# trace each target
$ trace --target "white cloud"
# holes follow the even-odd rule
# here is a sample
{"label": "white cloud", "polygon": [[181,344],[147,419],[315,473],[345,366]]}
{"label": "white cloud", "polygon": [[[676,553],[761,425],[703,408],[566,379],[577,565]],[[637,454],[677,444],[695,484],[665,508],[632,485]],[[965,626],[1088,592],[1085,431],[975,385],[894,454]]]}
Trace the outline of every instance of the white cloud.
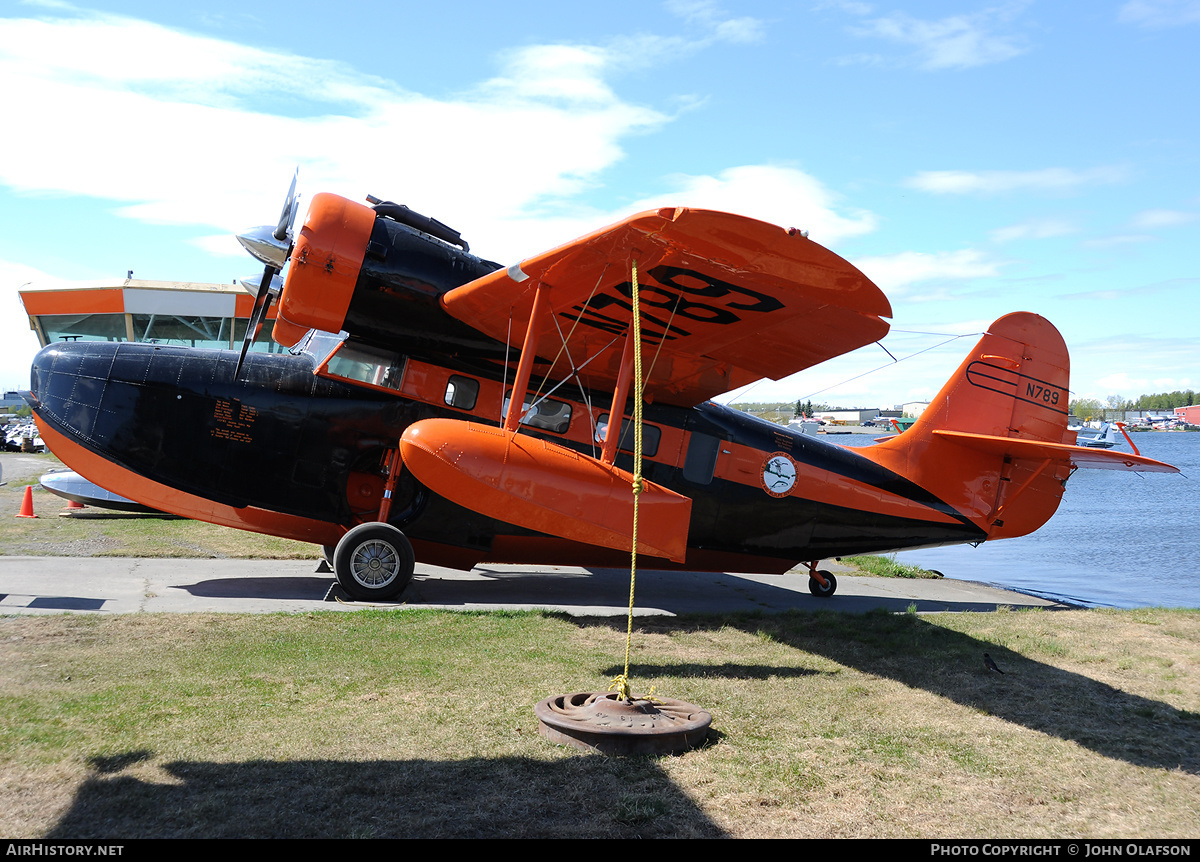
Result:
{"label": "white cloud", "polygon": [[[91,15],[68,19],[0,21],[0,79],[5,80],[8,116],[26,118],[19,135],[0,135],[0,182],[20,191],[82,195],[120,202],[120,215],[150,222],[209,225],[226,231],[273,219],[292,167],[302,165],[302,182],[357,198],[368,192],[406,199],[419,209],[435,204],[443,212],[471,212],[480,222],[506,217],[546,197],[576,193],[622,156],[621,139],[668,121],[660,112],[619,99],[604,81],[613,59],[603,50],[574,46],[532,46],[507,55],[501,74],[455,100],[435,101],[329,62],[264,51],[115,16]],[[288,116],[263,109],[274,101],[306,107],[310,116]]]}
{"label": "white cloud", "polygon": [[865,16],[871,13],[874,8],[871,4],[864,2],[858,2],[858,0],[824,0],[814,5],[814,11],[818,11],[829,8],[835,9],[859,16]]}
{"label": "white cloud", "polygon": [[1200,0],[1132,0],[1121,7],[1118,17],[1119,22],[1150,28],[1166,27],[1200,23]]}
{"label": "white cloud", "polygon": [[793,401],[801,398],[848,407],[890,407],[900,403],[931,398],[959,365],[967,352],[993,321],[976,319],[956,322],[896,324],[884,341],[888,352],[875,345],[869,345],[778,381],[761,381],[741,391],[719,398],[720,402]]}
{"label": "white cloud", "polygon": [[[721,42],[747,42],[759,34],[756,19],[728,17],[712,2],[677,2],[672,9],[697,32],[694,38],[641,35],[603,45],[533,45],[501,54],[499,74],[452,99],[435,100],[338,63],[254,48],[133,19],[96,13],[0,20],[0,80],[6,81],[7,114],[37,120],[22,124],[22,134],[0,136],[0,183],[21,192],[78,195],[114,201],[119,216],[152,223],[206,225],[227,233],[272,220],[292,169],[301,166],[301,190],[330,190],[358,200],[369,191],[449,219],[469,236],[496,239],[479,253],[501,259],[543,250],[551,236],[563,241],[604,223],[605,216],[571,201],[572,219],[557,216],[568,199],[597,184],[601,173],[623,158],[622,141],[671,122],[665,113],[621,98],[608,80],[634,62],[645,64]],[[772,198],[752,167],[677,182],[681,195],[695,191],[761,217],[758,201],[770,201],[765,218],[790,216],[831,237],[861,232],[874,226],[868,213],[835,214],[829,193],[801,172],[788,173]],[[233,246],[205,236],[193,243],[222,253]]]}
{"label": "white cloud", "polygon": [[31,282],[40,287],[53,286],[58,280],[35,268],[23,264],[0,260],[0,345],[4,346],[0,353],[0,386],[4,389],[29,389],[30,365],[33,357],[40,347],[36,334],[29,327],[29,319],[20,300],[18,293],[26,283]]}
{"label": "white cloud", "polygon": [[[1083,300],[1087,301],[1123,299],[1174,293],[1192,295],[1200,284],[1200,278],[1175,278],[1129,287],[1061,294],[1058,298],[1070,300]],[[1178,296],[1174,301],[1184,300],[1184,296]],[[1168,301],[1159,298],[1158,302]]]}
{"label": "white cloud", "polygon": [[722,210],[747,215],[783,226],[808,230],[812,239],[826,246],[848,236],[865,234],[874,230],[877,222],[874,214],[852,208],[840,213],[837,208],[837,196],[826,188],[815,178],[795,168],[765,165],[747,165],[726,169],[716,176],[682,176],[675,178],[675,187],[671,192],[644,199],[635,204],[636,209],[648,209],[664,205],[683,203],[691,207]]}
{"label": "white cloud", "polygon": [[1153,241],[1155,237],[1145,234],[1121,234],[1087,240],[1082,243],[1086,248],[1118,248]]}
{"label": "white cloud", "polygon": [[760,41],[765,33],[762,21],[751,17],[729,18],[714,0],[669,0],[666,5],[668,10],[690,23],[699,25],[712,34],[709,38],[715,41],[726,41],[743,44],[747,44]]}
{"label": "white cloud", "polygon": [[[1072,389],[1076,396],[1104,399],[1113,394],[1133,399],[1142,394],[1190,388],[1195,378],[1197,346],[1197,338],[1177,335],[1154,336],[1119,335],[1071,345]],[[1113,372],[1113,368],[1136,369]]]}
{"label": "white cloud", "polygon": [[876,228],[877,218],[870,212],[840,205],[838,196],[810,175],[793,167],[770,165],[747,165],[727,169],[715,175],[677,175],[665,179],[666,190],[627,203],[611,210],[598,210],[571,204],[569,215],[558,214],[557,209],[535,209],[488,226],[488,248],[509,251],[496,259],[515,260],[546,250],[641,211],[677,206],[724,211],[748,216],[774,224],[808,230],[813,240],[829,247],[843,238],[868,233]]}
{"label": "white cloud", "polygon": [[1189,223],[1197,219],[1197,214],[1183,211],[1160,209],[1153,209],[1140,212],[1132,220],[1132,226],[1139,229],[1152,229],[1162,227],[1171,227]]}
{"label": "white cloud", "polygon": [[851,28],[856,35],[875,37],[914,48],[913,61],[926,70],[960,69],[1002,62],[1028,51],[1026,40],[1020,35],[1004,31],[1011,21],[1025,4],[1020,3],[987,9],[971,14],[955,15],[935,20],[918,19],[901,12],[868,21],[864,25]]}
{"label": "white cloud", "polygon": [[1065,220],[1051,219],[1040,219],[1001,228],[991,231],[989,235],[994,242],[1001,243],[1023,239],[1039,239],[1050,238],[1070,234],[1076,231],[1075,226]]}
{"label": "white cloud", "polygon": [[1090,170],[1076,170],[1064,168],[1049,168],[1027,171],[980,171],[976,172],[952,170],[923,171],[904,181],[905,186],[936,194],[997,193],[1023,190],[1044,191],[1068,191],[1084,186],[1117,182],[1124,178],[1124,171],[1114,167],[1102,167]]}
{"label": "white cloud", "polygon": [[1104,391],[1110,394],[1122,394],[1136,391],[1140,393],[1148,387],[1151,381],[1145,377],[1135,377],[1126,372],[1119,372],[1099,378],[1096,382]]}
{"label": "white cloud", "polygon": [[893,255],[855,259],[853,263],[878,285],[886,293],[899,290],[913,284],[938,280],[962,280],[995,276],[999,270],[999,262],[986,258],[980,251],[965,249],[960,251],[930,253],[909,251]]}

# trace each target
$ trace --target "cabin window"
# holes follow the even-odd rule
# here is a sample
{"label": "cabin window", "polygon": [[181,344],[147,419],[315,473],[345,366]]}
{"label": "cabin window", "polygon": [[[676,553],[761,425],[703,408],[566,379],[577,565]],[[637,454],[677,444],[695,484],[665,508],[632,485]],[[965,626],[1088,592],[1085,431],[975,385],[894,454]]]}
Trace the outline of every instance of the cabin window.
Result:
{"label": "cabin window", "polygon": [[720,438],[692,431],[690,438],[683,473],[685,479],[697,484],[709,484],[714,476],[716,462],[720,444]]}
{"label": "cabin window", "polygon": [[[570,403],[549,399],[540,399],[534,407],[532,402],[528,396],[523,403],[523,415],[519,423],[532,427],[551,431],[557,433],[565,433],[569,427],[572,412]],[[507,415],[511,394],[511,390],[504,398],[502,409],[502,417]]]}
{"label": "cabin window", "polygon": [[365,384],[378,388],[397,391],[401,385],[406,361],[406,357],[393,352],[357,344],[343,343],[327,360],[321,371],[330,376]]}
{"label": "cabin window", "polygon": [[447,384],[444,401],[446,405],[463,410],[474,410],[479,392],[479,382],[473,379],[456,375],[451,375]]}
{"label": "cabin window", "polygon": [[[657,453],[661,437],[661,429],[653,425],[643,423],[643,456],[648,457],[654,457]],[[635,440],[634,436],[633,423],[631,419],[623,419],[618,445],[618,450],[633,453]],[[603,443],[606,434],[609,421],[609,413],[599,415],[597,422],[596,435],[596,443]]]}

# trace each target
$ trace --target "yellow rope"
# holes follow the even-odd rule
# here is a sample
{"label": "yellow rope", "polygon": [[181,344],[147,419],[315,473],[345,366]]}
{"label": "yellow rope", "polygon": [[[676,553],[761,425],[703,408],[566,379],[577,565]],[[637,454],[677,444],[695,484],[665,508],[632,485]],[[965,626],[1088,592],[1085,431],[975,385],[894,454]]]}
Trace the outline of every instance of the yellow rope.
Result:
{"label": "yellow rope", "polygon": [[[630,585],[625,653],[624,672],[612,680],[608,690],[616,689],[619,698],[628,701],[633,699],[629,679],[629,667],[632,631],[637,554],[639,499],[643,489],[642,466],[642,421],[643,385],[641,363],[641,335],[637,263],[634,259],[632,267],[632,314],[631,333],[634,345],[634,427],[635,439],[632,489],[634,506],[633,513]],[[614,404],[610,412],[610,422],[617,422],[617,433],[619,438],[624,406]],[[652,687],[646,698],[654,692]]]}

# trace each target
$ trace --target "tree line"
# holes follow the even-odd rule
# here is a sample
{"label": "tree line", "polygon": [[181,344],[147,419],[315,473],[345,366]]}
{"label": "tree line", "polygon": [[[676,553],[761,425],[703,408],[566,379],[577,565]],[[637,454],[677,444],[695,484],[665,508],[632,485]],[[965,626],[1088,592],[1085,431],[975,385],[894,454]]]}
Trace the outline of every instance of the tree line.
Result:
{"label": "tree line", "polygon": [[1104,402],[1094,398],[1073,399],[1069,404],[1071,413],[1082,419],[1101,418],[1112,412],[1139,411],[1170,411],[1177,407],[1197,405],[1200,399],[1195,391],[1188,389],[1166,393],[1144,394],[1135,399],[1125,399],[1118,395],[1109,396]]}

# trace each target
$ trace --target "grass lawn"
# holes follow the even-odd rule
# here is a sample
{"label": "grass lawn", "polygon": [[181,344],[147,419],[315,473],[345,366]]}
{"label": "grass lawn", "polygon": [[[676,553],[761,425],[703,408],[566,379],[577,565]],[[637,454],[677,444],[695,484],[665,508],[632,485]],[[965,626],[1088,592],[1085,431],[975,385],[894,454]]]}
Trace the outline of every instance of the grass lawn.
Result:
{"label": "grass lawn", "polygon": [[[538,736],[532,706],[550,694],[605,689],[623,655],[624,622],[527,613],[470,614],[410,610],[345,614],[0,617],[0,833],[9,837],[414,836],[630,837],[973,836],[1195,836],[1200,833],[1200,612],[1156,610],[923,615],[800,613],[640,620],[634,643],[634,685],[697,704],[715,715],[707,746],[676,757],[607,757],[554,746]],[[1006,673],[985,671],[985,650]]]}

